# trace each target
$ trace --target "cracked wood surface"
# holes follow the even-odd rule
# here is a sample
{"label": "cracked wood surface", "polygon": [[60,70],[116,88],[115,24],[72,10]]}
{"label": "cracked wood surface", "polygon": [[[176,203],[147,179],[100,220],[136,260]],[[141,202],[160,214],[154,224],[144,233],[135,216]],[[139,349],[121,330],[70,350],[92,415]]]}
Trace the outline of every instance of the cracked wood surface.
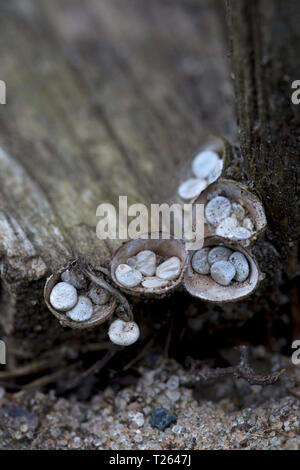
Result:
{"label": "cracked wood surface", "polygon": [[109,263],[111,254],[120,242],[103,242],[96,237],[96,207],[103,202],[117,204],[119,195],[127,195],[129,204],[162,202],[175,191],[179,167],[205,134],[212,133],[234,139],[236,131],[230,73],[228,61],[225,11],[222,0],[182,1],[148,0],[91,0],[84,2],[77,0],[12,0],[1,4],[0,27],[1,78],[7,84],[7,104],[0,107],[0,251],[2,281],[0,312],[0,325],[9,345],[11,361],[31,357],[59,342],[77,339],[83,342],[84,335],[62,329],[44,306],[42,290],[46,275],[71,258],[80,255],[95,267]]}

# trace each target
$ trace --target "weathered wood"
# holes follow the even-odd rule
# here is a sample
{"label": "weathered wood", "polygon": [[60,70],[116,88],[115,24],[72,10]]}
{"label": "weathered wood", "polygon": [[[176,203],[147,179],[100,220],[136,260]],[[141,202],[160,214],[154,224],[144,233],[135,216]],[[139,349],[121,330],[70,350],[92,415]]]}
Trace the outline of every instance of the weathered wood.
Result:
{"label": "weathered wood", "polygon": [[106,264],[119,242],[103,242],[96,237],[96,207],[103,202],[117,204],[119,195],[127,195],[129,203],[143,202],[147,204],[164,201],[176,188],[178,167],[198,144],[202,135],[210,132],[232,138],[236,135],[230,75],[227,58],[224,9],[221,1],[184,1],[144,0],[36,1],[12,0],[1,4],[0,27],[1,79],[7,83],[7,104],[0,107],[0,142],[4,151],[0,153],[0,251],[2,270],[2,289],[0,309],[1,328],[9,341],[9,360],[29,358],[61,342],[76,339],[83,344],[85,335],[61,328],[45,307],[42,297],[42,288],[46,275],[72,257],[81,255],[95,267]]}

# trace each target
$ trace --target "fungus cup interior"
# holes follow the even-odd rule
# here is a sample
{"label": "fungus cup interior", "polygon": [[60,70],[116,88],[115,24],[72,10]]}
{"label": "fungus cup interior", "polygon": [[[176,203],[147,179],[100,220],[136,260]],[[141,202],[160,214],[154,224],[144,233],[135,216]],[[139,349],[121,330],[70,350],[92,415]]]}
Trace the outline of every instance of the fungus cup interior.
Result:
{"label": "fungus cup interior", "polygon": [[[72,269],[72,262],[71,262],[49,277],[46,282],[44,290],[44,298],[47,306],[51,312],[60,322],[62,326],[70,327],[76,329],[90,329],[107,321],[113,314],[117,303],[115,298],[111,297],[106,304],[102,305],[93,305],[94,308],[93,313],[90,319],[80,322],[74,321],[67,317],[66,312],[59,312],[53,308],[50,302],[50,295],[52,290],[57,283],[61,281],[61,274],[68,269]],[[81,290],[79,290],[78,294],[81,294]],[[94,284],[92,282],[89,287],[90,287]]]}
{"label": "fungus cup interior", "polygon": [[[122,290],[135,295],[143,294],[151,296],[156,295],[163,295],[177,288],[181,283],[183,279],[183,275],[187,265],[188,259],[188,255],[182,240],[171,238],[173,239],[163,239],[160,233],[158,239],[141,237],[141,238],[130,240],[122,245],[115,253],[111,262],[111,276],[113,280]],[[126,264],[127,259],[136,255],[142,250],[148,250],[152,251],[157,255],[162,258],[161,262],[162,262],[171,257],[176,256],[181,260],[181,271],[179,277],[166,286],[158,288],[147,289],[142,286],[138,286],[130,288],[122,285],[116,278],[115,273],[117,267],[121,264]]]}
{"label": "fungus cup interior", "polygon": [[256,262],[245,248],[241,247],[238,243],[230,242],[219,237],[210,237],[205,240],[204,247],[212,246],[224,246],[230,248],[231,250],[238,251],[245,255],[249,264],[249,276],[244,282],[234,282],[227,286],[223,286],[214,281],[209,274],[203,275],[198,273],[193,270],[191,263],[194,252],[190,254],[188,265],[184,275],[184,285],[187,291],[193,296],[205,301],[220,303],[227,302],[234,302],[247,297],[257,288],[261,278],[259,268]]}
{"label": "fungus cup interior", "polygon": [[[220,179],[213,183],[203,191],[199,197],[193,202],[196,204],[202,204],[206,205],[211,199],[217,196],[224,196],[231,200],[231,202],[236,202],[242,205],[249,214],[254,224],[255,231],[247,240],[238,240],[241,244],[248,245],[250,240],[252,241],[265,230],[267,223],[264,208],[260,200],[243,185],[232,180]],[[215,235],[215,227],[205,221],[205,237],[211,236]]]}

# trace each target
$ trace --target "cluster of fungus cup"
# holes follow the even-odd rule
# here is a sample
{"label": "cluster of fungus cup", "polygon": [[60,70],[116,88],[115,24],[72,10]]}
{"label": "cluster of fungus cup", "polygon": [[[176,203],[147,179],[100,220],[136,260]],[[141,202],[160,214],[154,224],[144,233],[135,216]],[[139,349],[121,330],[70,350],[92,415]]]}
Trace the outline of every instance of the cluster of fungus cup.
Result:
{"label": "cluster of fungus cup", "polygon": [[[177,289],[182,283],[188,260],[188,254],[182,240],[172,238],[162,233],[152,233],[124,243],[115,253],[111,261],[111,272],[104,270],[98,272],[94,270],[79,259],[72,261],[58,270],[47,279],[44,290],[44,298],[49,309],[62,325],[77,329],[85,329],[92,328],[106,321],[110,321],[108,336],[113,343],[122,346],[132,345],[139,338],[140,332],[138,325],[134,321],[132,311],[127,299],[122,295],[121,291],[138,296],[162,297]],[[113,287],[107,278],[112,280],[117,287]],[[119,318],[111,319],[116,311]],[[118,303],[120,308],[116,309]]]}
{"label": "cluster of fungus cup", "polygon": [[267,223],[263,206],[260,200],[245,186],[235,181],[220,179],[212,184],[195,200],[195,204],[203,204],[205,217],[204,236],[216,236],[235,241],[239,241],[243,246],[249,246],[260,235],[264,232]]}
{"label": "cluster of fungus cup", "polygon": [[184,272],[186,268],[188,259],[188,254],[182,240],[172,238],[168,235],[166,236],[162,233],[148,234],[136,239],[130,240],[122,245],[115,253],[111,262],[111,277],[116,285],[123,291],[129,294],[142,297],[162,297],[177,289],[182,283]]}
{"label": "cluster of fungus cup", "polygon": [[[138,238],[129,240],[117,249],[111,259],[110,270],[95,271],[81,260],[75,260],[62,267],[47,279],[44,291],[44,298],[49,309],[62,325],[78,329],[94,328],[106,321],[110,322],[108,333],[110,340],[117,345],[126,346],[133,344],[139,337],[139,327],[134,321],[130,305],[123,293],[144,298],[163,297],[183,286],[188,293],[204,301],[219,303],[240,301],[252,294],[263,277],[258,265],[249,248],[264,231],[267,223],[263,206],[259,199],[245,186],[238,182],[220,178],[225,165],[228,146],[223,138],[211,137],[205,140],[181,173],[181,182],[176,193],[181,203],[192,202],[192,212],[197,204],[204,204],[204,241],[203,248],[194,252],[187,252],[184,241],[161,232],[145,234]],[[118,317],[113,319],[114,312]]]}
{"label": "cluster of fungus cup", "polygon": [[226,152],[226,141],[221,138],[211,136],[205,139],[193,155],[181,170],[180,179],[180,183],[177,190],[177,195],[182,202],[193,202],[207,187],[221,176],[225,164]]}
{"label": "cluster of fungus cup", "polygon": [[[115,344],[122,346],[127,346],[132,344],[138,340],[140,332],[138,325],[134,322],[132,312],[128,302],[121,294],[106,281],[103,274],[108,276],[108,272],[104,269],[99,272],[86,265],[82,260],[76,259],[63,266],[56,272],[47,279],[44,290],[44,295],[45,301],[49,309],[59,321],[61,325],[77,329],[91,329],[107,321],[110,322],[108,333],[109,339]],[[113,319],[118,302],[121,306],[122,318]]]}
{"label": "cluster of fungus cup", "polygon": [[245,186],[237,182],[220,178],[205,189],[193,204],[204,204],[204,244],[202,249],[190,254],[188,267],[184,279],[184,286],[190,294],[203,300],[217,303],[226,302],[232,302],[244,299],[254,292],[262,278],[258,265],[251,252],[247,249],[264,231],[266,227],[266,218],[263,206],[259,199]]}
{"label": "cluster of fungus cup", "polygon": [[203,248],[190,254],[190,261],[184,276],[184,285],[186,290],[193,296],[205,301],[218,303],[239,301],[249,296],[257,288],[262,277],[259,267],[256,261],[249,251],[238,243],[233,241],[226,240],[220,237],[209,237],[205,239]]}

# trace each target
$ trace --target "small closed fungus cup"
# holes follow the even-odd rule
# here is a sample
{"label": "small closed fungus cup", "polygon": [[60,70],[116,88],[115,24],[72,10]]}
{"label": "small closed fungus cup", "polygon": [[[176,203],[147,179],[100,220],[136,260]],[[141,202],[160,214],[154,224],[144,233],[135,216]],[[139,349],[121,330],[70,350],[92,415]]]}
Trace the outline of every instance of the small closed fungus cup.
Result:
{"label": "small closed fungus cup", "polygon": [[[92,282],[84,273],[84,272],[77,263],[77,259],[63,266],[56,272],[47,279],[44,289],[44,298],[47,306],[53,315],[58,319],[62,326],[77,329],[91,329],[107,321],[114,313],[116,306],[116,299],[102,289],[102,296],[95,297],[95,290],[99,293],[99,287]],[[65,301],[63,298],[64,292],[76,296],[75,303],[72,308],[67,307],[62,310],[62,306]],[[101,299],[100,304],[96,304],[97,299]],[[57,292],[56,300],[52,295]],[[56,309],[53,305],[57,306]]]}
{"label": "small closed fungus cup", "polygon": [[228,248],[233,252],[238,252],[242,254],[248,262],[249,272],[247,279],[242,282],[233,281],[228,285],[221,285],[212,278],[210,274],[200,274],[193,269],[192,262],[192,258],[195,252],[192,252],[189,257],[189,263],[184,275],[184,285],[187,291],[193,296],[208,302],[222,303],[239,301],[246,298],[256,290],[262,278],[258,264],[249,251],[239,244],[235,242],[227,241],[218,237],[210,237],[205,240],[203,248],[212,248],[221,246]]}
{"label": "small closed fungus cup", "polygon": [[[148,234],[140,238],[127,241],[117,250],[113,256],[111,263],[111,276],[115,284],[123,291],[129,294],[142,297],[162,297],[174,291],[182,284],[184,272],[187,266],[188,258],[188,254],[182,240],[172,238],[170,239],[163,239],[161,233],[157,234]],[[122,277],[124,272],[125,275],[124,282]],[[129,285],[132,279],[133,285]],[[131,266],[133,270],[130,271]]]}
{"label": "small closed fungus cup", "polygon": [[264,207],[258,197],[251,192],[247,187],[235,181],[220,178],[219,180],[213,183],[203,191],[201,195],[193,202],[196,204],[203,204],[205,218],[204,233],[205,237],[216,236],[238,242],[244,246],[248,246],[254,242],[258,237],[264,233],[267,223]]}
{"label": "small closed fungus cup", "polygon": [[197,149],[186,162],[180,170],[178,181],[179,180],[177,191],[177,200],[182,203],[187,202],[192,202],[212,183],[221,177],[226,164],[229,145],[226,140],[220,137],[210,136],[205,138]]}

